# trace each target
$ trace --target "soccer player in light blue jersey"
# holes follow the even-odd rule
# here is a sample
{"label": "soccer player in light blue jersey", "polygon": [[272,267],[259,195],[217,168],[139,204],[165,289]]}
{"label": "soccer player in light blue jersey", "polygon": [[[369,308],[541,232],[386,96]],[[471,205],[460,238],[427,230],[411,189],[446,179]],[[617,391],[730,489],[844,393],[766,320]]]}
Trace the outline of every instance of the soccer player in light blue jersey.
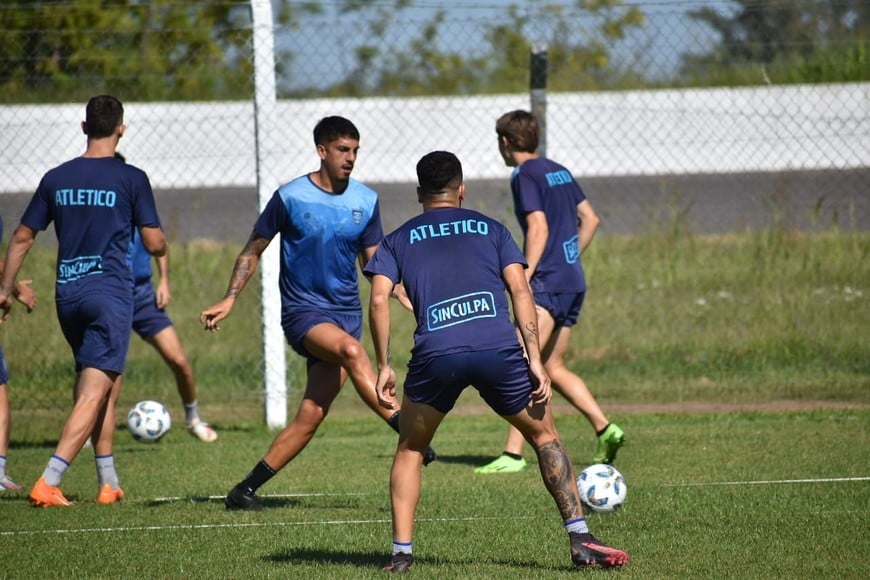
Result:
{"label": "soccer player in light blue jersey", "polygon": [[[619,426],[609,421],[582,378],[566,367],[565,360],[572,328],[578,320],[586,292],[586,283],[581,256],[591,242],[599,226],[599,219],[577,182],[567,168],[536,153],[539,139],[539,128],[536,117],[530,112],[516,110],[503,115],[495,122],[500,154],[507,165],[515,168],[511,177],[511,187],[516,215],[524,235],[524,253],[529,265],[526,275],[533,291],[540,328],[544,364],[556,390],[586,417],[597,435],[597,447],[591,463],[612,463],[625,440],[625,434]],[[523,438],[516,429],[510,428],[503,453],[491,462],[475,469],[476,473],[486,474],[519,472],[527,467],[522,454]]]}
{"label": "soccer player in light blue jersey", "polygon": [[[257,268],[261,255],[274,237],[280,234],[280,283],[282,328],[291,347],[307,360],[307,382],[304,396],[294,419],[276,437],[267,452],[247,476],[230,491],[225,501],[227,509],[260,510],[263,504],[254,493],[306,447],[325,418],[333,401],[348,378],[366,404],[398,432],[399,416],[397,408],[389,409],[379,405],[375,390],[376,375],[360,340],[363,322],[358,283],[357,263],[363,266],[373,254],[383,235],[376,191],[350,177],[358,155],[360,134],[354,124],[343,117],[331,116],[321,120],[314,129],[314,140],[321,167],[280,187],[259,216],[247,244],[238,257],[224,298],[201,313],[200,319],[207,331],[218,331],[219,323],[230,314],[237,298]],[[427,464],[436,457],[430,448],[427,455]]]}
{"label": "soccer player in light blue jersey", "polygon": [[[569,537],[572,560],[575,566],[620,566],[628,560],[627,553],[603,544],[588,532],[572,463],[556,429],[550,407],[550,381],[541,358],[535,304],[525,275],[526,261],[506,227],[481,213],[461,208],[465,192],[461,164],[453,153],[437,150],[424,156],[417,164],[418,196],[424,212],[386,236],[363,272],[372,277],[369,317],[378,368],[377,395],[385,408],[394,405],[396,376],[390,362],[390,297],[397,284],[403,283],[417,320],[412,351],[404,388],[400,433],[390,478],[393,531],[392,557],[385,569],[395,573],[408,572],[414,561],[412,541],[416,508],[421,494],[421,469],[425,452],[438,427],[466,387],[474,386],[488,405],[518,430],[537,452],[542,479],[557,506]],[[520,332],[521,346],[510,316],[511,306]]]}
{"label": "soccer player in light blue jersey", "polygon": [[9,312],[16,277],[39,232],[53,222],[58,241],[55,298],[59,323],[75,359],[75,404],[66,422],[55,451],[42,475],[27,496],[33,504],[44,507],[72,505],[59,488],[63,476],[90,436],[93,443],[98,477],[97,503],[114,503],[124,497],[114,466],[113,449],[115,426],[115,408],[128,350],[133,310],[133,279],[126,257],[134,228],[138,228],[146,249],[154,256],[164,255],[167,243],[161,228],[148,176],[141,170],[114,157],[116,148],[125,131],[123,105],[112,95],[98,95],[89,100],[82,128],[88,139],[85,154],[46,172],[10,240],[0,290],[0,309]]}

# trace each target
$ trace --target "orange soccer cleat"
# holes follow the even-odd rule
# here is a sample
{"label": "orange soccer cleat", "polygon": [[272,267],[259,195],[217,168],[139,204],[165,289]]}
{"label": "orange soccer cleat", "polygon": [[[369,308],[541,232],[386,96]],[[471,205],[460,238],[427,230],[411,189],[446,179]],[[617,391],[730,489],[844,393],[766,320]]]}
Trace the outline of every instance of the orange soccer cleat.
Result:
{"label": "orange soccer cleat", "polygon": [[114,489],[106,482],[100,489],[97,498],[97,503],[105,505],[114,503],[124,499],[124,491],[119,487]]}
{"label": "orange soccer cleat", "polygon": [[51,486],[47,484],[42,476],[41,476],[34,485],[28,496],[28,500],[36,506],[43,507],[53,507],[72,506],[73,503],[65,497],[58,486]]}

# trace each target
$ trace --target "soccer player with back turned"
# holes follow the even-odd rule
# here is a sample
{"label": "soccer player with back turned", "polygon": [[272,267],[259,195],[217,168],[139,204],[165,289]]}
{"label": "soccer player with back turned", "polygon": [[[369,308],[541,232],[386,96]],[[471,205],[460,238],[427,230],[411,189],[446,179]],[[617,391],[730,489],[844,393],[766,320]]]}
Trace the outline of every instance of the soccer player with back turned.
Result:
{"label": "soccer player with back turned", "polygon": [[[526,275],[534,294],[539,325],[543,361],[555,389],[586,417],[597,434],[597,447],[591,463],[613,463],[619,448],[625,443],[625,434],[619,426],[609,421],[582,378],[566,367],[565,360],[572,329],[579,317],[586,293],[586,281],[581,258],[598,229],[599,219],[577,182],[567,168],[536,153],[539,140],[539,128],[536,117],[530,112],[515,110],[501,116],[496,123],[499,151],[506,165],[515,167],[510,182],[516,216],[524,235],[524,253],[529,265]],[[509,427],[508,438],[503,453],[491,462],[475,469],[476,473],[486,474],[518,472],[527,468],[522,456],[523,438],[516,429]]]}
{"label": "soccer player with back turned", "polygon": [[[417,163],[418,197],[424,212],[387,235],[364,271],[373,278],[369,314],[378,370],[377,394],[383,407],[395,405],[396,375],[390,364],[390,296],[397,284],[403,283],[418,321],[404,388],[400,434],[390,478],[393,531],[392,558],[386,569],[392,572],[408,572],[414,560],[412,542],[415,513],[421,490],[421,468],[425,451],[439,425],[468,385],[474,386],[489,406],[518,430],[537,452],[542,479],[556,504],[568,534],[572,561],[576,567],[599,565],[607,567],[620,566],[629,559],[624,551],[604,545],[589,533],[582,508],[572,462],[557,433],[550,407],[550,380],[542,364],[534,302],[524,271],[527,263],[506,227],[481,213],[460,208],[465,192],[460,161],[450,152],[438,151],[427,154]],[[505,291],[509,294],[523,346],[517,340]]]}
{"label": "soccer player with back turned", "polygon": [[60,326],[72,350],[75,362],[75,404],[65,424],[58,444],[43,473],[29,493],[29,501],[43,507],[72,505],[59,488],[63,476],[90,436],[93,443],[98,479],[97,503],[114,503],[124,497],[114,466],[113,448],[115,428],[115,408],[128,350],[133,311],[133,278],[126,256],[134,228],[138,228],[145,247],[154,256],[164,255],[167,244],[159,220],[149,180],[143,171],[114,157],[116,148],[125,131],[123,105],[112,95],[98,95],[89,100],[82,128],[88,139],[84,154],[51,170],[44,175],[10,240],[0,290],[0,307],[8,312],[16,277],[39,232],[53,222],[58,241],[55,302]]}

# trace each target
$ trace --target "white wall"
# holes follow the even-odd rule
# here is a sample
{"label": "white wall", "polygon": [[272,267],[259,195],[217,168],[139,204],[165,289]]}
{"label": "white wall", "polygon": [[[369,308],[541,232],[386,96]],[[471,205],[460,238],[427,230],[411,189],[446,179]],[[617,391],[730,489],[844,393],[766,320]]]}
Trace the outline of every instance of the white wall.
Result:
{"label": "white wall", "polygon": [[[578,176],[702,173],[853,168],[870,166],[870,83],[859,84],[595,93],[552,93],[548,95],[548,155],[571,167]],[[436,148],[454,151],[461,159],[468,179],[506,177],[509,173],[497,153],[494,120],[506,110],[529,107],[527,95],[395,99],[386,98],[279,101],[279,134],[285,136],[276,155],[286,160],[284,181],[317,167],[311,131],[321,117],[337,113],[355,121],[362,134],[360,155],[354,177],[369,182],[414,182],[414,166],[421,155]],[[251,103],[126,103],[128,130],[119,148],[132,163],[148,171],[155,188],[193,188],[255,185],[253,107]],[[84,116],[84,104],[0,107],[0,193],[32,191],[45,170],[84,151],[85,139],[78,125]]]}

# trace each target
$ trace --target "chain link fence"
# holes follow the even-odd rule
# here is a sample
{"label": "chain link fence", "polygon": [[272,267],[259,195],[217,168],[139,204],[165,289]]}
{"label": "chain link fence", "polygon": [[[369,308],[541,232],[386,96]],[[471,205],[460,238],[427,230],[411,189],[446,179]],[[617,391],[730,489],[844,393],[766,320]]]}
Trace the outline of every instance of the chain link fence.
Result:
{"label": "chain link fence", "polygon": [[[598,2],[392,1],[272,2],[273,22],[267,30],[255,28],[250,2],[159,2],[11,2],[0,7],[0,211],[10,232],[44,170],[82,153],[85,141],[79,126],[87,98],[102,91],[117,95],[125,104],[128,129],[120,148],[130,161],[150,174],[171,242],[210,238],[242,247],[257,211],[259,193],[317,167],[310,130],[323,115],[340,114],[356,122],[362,133],[362,150],[354,176],[379,188],[386,227],[394,227],[418,211],[413,189],[415,160],[432,149],[453,149],[463,162],[469,184],[468,204],[513,224],[507,180],[510,173],[497,154],[494,120],[506,110],[530,107],[531,48],[545,49],[546,85],[535,106],[546,107],[546,154],[571,168],[605,222],[600,235],[643,233],[666,214],[679,216],[687,232],[714,233],[769,227],[866,231],[870,225],[870,70],[867,65],[868,9],[867,2],[699,1]],[[274,48],[276,98],[255,93],[255,46],[263,46],[262,33]],[[217,264],[211,296],[219,297],[232,263]],[[257,130],[255,121],[266,105],[275,125]],[[257,166],[258,144],[272,162]],[[10,358],[30,356],[7,347]],[[246,360],[257,362],[256,345]]]}

